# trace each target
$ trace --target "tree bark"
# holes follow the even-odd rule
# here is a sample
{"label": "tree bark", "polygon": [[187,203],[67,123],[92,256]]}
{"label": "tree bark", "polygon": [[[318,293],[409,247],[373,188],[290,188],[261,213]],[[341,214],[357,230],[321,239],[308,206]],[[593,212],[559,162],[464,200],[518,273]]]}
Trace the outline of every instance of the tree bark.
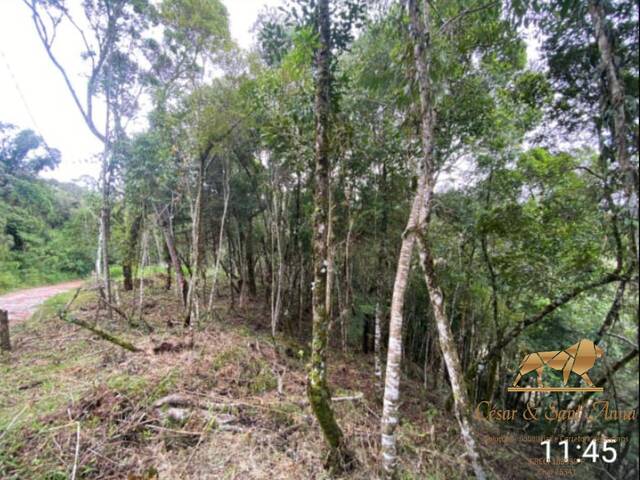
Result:
{"label": "tree bark", "polygon": [[406,229],[403,236],[394,283],[390,314],[389,338],[386,369],[383,408],[383,414],[381,420],[381,444],[383,473],[386,478],[393,478],[397,464],[397,453],[395,431],[399,420],[398,411],[400,378],[402,354],[402,331],[405,294],[411,266],[411,260],[415,239],[415,232],[421,215],[422,199],[425,189],[425,176],[421,175],[419,180],[418,189],[414,198]]}
{"label": "tree bark", "polygon": [[[402,354],[402,331],[405,295],[409,275],[411,267],[411,260],[415,239],[416,230],[423,215],[421,210],[424,206],[423,199],[426,189],[426,164],[423,157],[420,168],[418,187],[413,200],[409,217],[402,241],[396,272],[393,290],[390,314],[389,336],[383,406],[383,414],[381,420],[381,445],[383,474],[385,478],[394,478],[397,465],[397,452],[395,431],[399,421],[398,407]],[[414,42],[414,54],[416,58],[423,56],[425,52],[423,42],[424,31],[419,20],[417,0],[409,0],[409,9],[412,17],[411,26],[412,35]],[[424,122],[428,118],[422,115],[422,127],[423,133],[432,128],[430,122]],[[426,73],[428,77],[428,62],[416,62],[416,66],[426,68]],[[423,143],[423,152],[431,152],[430,140],[428,144]],[[418,27],[419,31],[413,31]]]}
{"label": "tree bark", "polygon": [[5,351],[11,351],[10,335],[9,326],[8,312],[0,309],[0,350]]}
{"label": "tree bark", "polygon": [[188,287],[184,316],[184,325],[187,327],[191,326],[193,313],[196,312],[196,324],[199,320],[197,314],[199,301],[198,292],[198,282],[200,279],[200,267],[201,262],[200,257],[201,243],[200,239],[201,229],[201,214],[203,199],[203,184],[206,167],[205,164],[208,160],[208,155],[202,155],[199,160],[197,178],[196,194],[191,207],[192,226],[190,259],[192,266],[192,270]]}
{"label": "tree bark", "polygon": [[590,0],[589,5],[589,12],[594,28],[596,40],[600,54],[603,67],[606,73],[610,102],[613,109],[614,131],[614,139],[616,150],[616,156],[624,176],[625,189],[630,197],[635,191],[636,201],[638,194],[638,173],[629,160],[626,143],[627,127],[625,107],[625,91],[624,86],[620,78],[618,68],[615,62],[615,55],[606,23],[605,14],[601,0]]}
{"label": "tree bark", "polygon": [[107,303],[107,308],[109,320],[113,320],[112,308],[110,306],[113,302],[112,298],[111,279],[109,267],[110,258],[109,257],[110,223],[110,161],[109,157],[111,150],[107,141],[104,148],[100,179],[102,183],[101,193],[102,195],[101,201],[102,203],[100,213],[100,229],[99,242],[100,256],[102,263],[102,286]]}
{"label": "tree bark", "polygon": [[479,455],[472,426],[467,392],[458,353],[446,313],[443,295],[435,274],[434,263],[429,246],[424,237],[420,237],[420,257],[423,270],[437,327],[440,346],[449,377],[454,400],[454,412],[460,428],[462,438],[471,462],[476,478],[481,479],[486,478]]}
{"label": "tree bark", "polygon": [[135,260],[140,229],[142,222],[142,215],[138,214],[132,221],[128,222],[127,235],[125,249],[122,262],[123,276],[123,284],[125,292],[133,290],[133,267]]}
{"label": "tree bark", "polygon": [[250,217],[247,224],[246,245],[245,250],[247,274],[248,289],[249,293],[252,297],[255,297],[257,293],[257,289],[255,275],[254,243],[253,234],[253,217]]}
{"label": "tree bark", "polygon": [[387,195],[387,172],[386,163],[383,162],[380,188],[382,197],[382,213],[381,226],[379,232],[380,239],[376,286],[376,301],[374,323],[374,373],[378,387],[382,387],[382,322],[387,308],[386,299],[387,289],[385,279],[388,268],[387,251],[387,230],[388,224]]}
{"label": "tree bark", "polygon": [[158,217],[159,223],[162,230],[167,248],[175,274],[181,299],[184,306],[186,303],[186,297],[185,280],[182,271],[182,264],[176,248],[172,225],[168,212],[165,209],[161,212],[156,212]]}
{"label": "tree bark", "polygon": [[[628,128],[625,107],[625,88],[616,64],[614,48],[610,40],[611,36],[608,28],[604,10],[601,0],[590,0],[588,8],[593,25],[596,40],[600,54],[602,66],[606,74],[609,102],[613,111],[613,129],[612,136],[614,140],[616,155],[622,174],[622,179],[632,219],[637,223],[638,217],[639,188],[639,179],[637,170],[629,159],[627,148],[627,140]],[[634,253],[634,262],[638,263],[639,246],[637,228],[633,225],[629,231]]]}
{"label": "tree bark", "polygon": [[337,471],[346,469],[352,462],[351,457],[346,448],[342,431],[336,421],[331,405],[331,396],[327,381],[327,361],[328,333],[330,320],[327,305],[329,206],[329,129],[331,74],[330,17],[328,0],[317,0],[316,11],[320,41],[320,45],[316,53],[315,136],[315,160],[314,229],[313,239],[314,261],[314,280],[312,290],[312,308],[313,326],[311,356],[307,387],[309,402],[321,428],[330,450],[326,466],[331,470]]}
{"label": "tree bark", "polygon": [[215,257],[215,263],[210,294],[207,309],[209,314],[211,315],[213,308],[213,304],[216,292],[217,280],[219,273],[224,237],[225,226],[228,209],[230,194],[228,163],[224,162],[223,165],[224,169],[223,178],[223,193],[224,197],[223,212],[220,222],[220,227],[219,231],[217,249]]}
{"label": "tree bark", "polygon": [[433,194],[435,165],[433,160],[435,112],[431,96],[430,63],[430,19],[429,4],[425,0],[421,19],[418,0],[409,0],[408,5],[411,27],[410,31],[414,45],[414,56],[420,94],[422,155],[418,190],[414,199],[411,213],[401,248],[392,300],[389,345],[382,424],[382,438],[383,472],[386,478],[394,477],[397,461],[395,430],[398,422],[398,411],[400,368],[402,353],[402,328],[404,295],[410,269],[411,256],[416,236],[422,244],[420,254],[438,330],[441,349],[450,379],[454,396],[456,414],[461,430],[461,435],[466,447],[476,477],[480,479],[486,478],[476,447],[468,412],[468,405],[458,355],[445,311],[442,293],[433,274],[433,262],[425,241]]}

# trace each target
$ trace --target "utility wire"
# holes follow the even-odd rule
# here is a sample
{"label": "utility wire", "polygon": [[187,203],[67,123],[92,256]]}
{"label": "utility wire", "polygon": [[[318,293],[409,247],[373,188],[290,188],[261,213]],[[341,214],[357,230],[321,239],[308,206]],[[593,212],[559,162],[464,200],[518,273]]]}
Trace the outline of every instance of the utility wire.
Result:
{"label": "utility wire", "polygon": [[22,91],[4,52],[0,48],[0,55],[13,82],[16,90],[31,121],[37,133],[42,140],[47,150],[51,150],[36,120]]}

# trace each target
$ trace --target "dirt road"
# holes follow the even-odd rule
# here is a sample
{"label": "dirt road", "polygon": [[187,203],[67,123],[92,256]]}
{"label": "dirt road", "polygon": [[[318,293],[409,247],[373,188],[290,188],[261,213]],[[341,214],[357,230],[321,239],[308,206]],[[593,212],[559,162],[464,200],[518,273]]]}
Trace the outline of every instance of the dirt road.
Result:
{"label": "dirt road", "polygon": [[9,311],[9,323],[15,323],[27,319],[37,308],[41,304],[50,297],[78,287],[83,284],[83,280],[79,280],[53,285],[33,288],[21,290],[2,295],[0,295],[0,309]]}

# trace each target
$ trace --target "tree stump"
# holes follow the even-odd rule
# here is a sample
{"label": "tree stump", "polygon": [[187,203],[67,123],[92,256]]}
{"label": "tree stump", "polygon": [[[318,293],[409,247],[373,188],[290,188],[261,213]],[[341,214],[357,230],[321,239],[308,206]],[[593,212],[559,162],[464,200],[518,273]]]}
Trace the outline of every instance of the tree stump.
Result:
{"label": "tree stump", "polygon": [[8,311],[0,310],[0,350],[5,351],[11,351],[10,337],[9,334]]}

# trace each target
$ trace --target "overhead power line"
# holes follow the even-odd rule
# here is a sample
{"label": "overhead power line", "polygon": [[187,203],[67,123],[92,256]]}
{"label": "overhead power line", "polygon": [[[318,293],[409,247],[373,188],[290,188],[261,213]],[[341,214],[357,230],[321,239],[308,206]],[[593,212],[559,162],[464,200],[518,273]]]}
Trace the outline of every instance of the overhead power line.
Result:
{"label": "overhead power line", "polygon": [[8,72],[14,84],[14,86],[30,119],[37,134],[41,137],[46,148],[50,149],[49,145],[44,136],[37,122],[21,88],[14,73],[4,52],[0,48],[0,55],[2,58]]}

